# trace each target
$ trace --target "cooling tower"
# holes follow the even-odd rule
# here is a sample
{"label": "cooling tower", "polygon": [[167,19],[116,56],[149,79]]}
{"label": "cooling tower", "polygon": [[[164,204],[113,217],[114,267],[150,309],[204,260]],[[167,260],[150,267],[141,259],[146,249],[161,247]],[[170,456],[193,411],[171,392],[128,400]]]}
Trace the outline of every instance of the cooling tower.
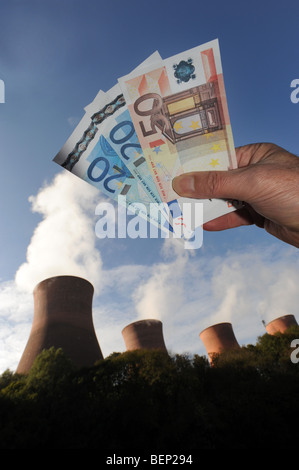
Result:
{"label": "cooling tower", "polygon": [[28,341],[18,366],[16,372],[26,374],[30,369],[35,359],[43,350],[51,347],[62,348],[65,353],[77,367],[90,366],[103,357],[95,332],[92,317],[92,310],[93,286],[87,280],[73,276],[58,276],[46,279],[39,283],[33,291],[34,303],[34,313],[32,327]]}
{"label": "cooling tower", "polygon": [[222,323],[216,324],[205,329],[200,333],[200,337],[203,342],[208,354],[210,362],[212,363],[214,355],[229,350],[241,348],[240,347],[235,337],[231,323]]}
{"label": "cooling tower", "polygon": [[165,346],[162,328],[162,322],[158,320],[152,319],[147,319],[134,322],[128,325],[122,330],[122,334],[124,339],[127,351],[140,349],[157,350],[161,350],[167,352],[166,346]]}
{"label": "cooling tower", "polygon": [[290,327],[295,325],[296,326],[297,326],[297,322],[294,316],[295,315],[286,315],[275,319],[271,321],[266,325],[266,329],[269,334],[273,335],[278,332],[283,333]]}

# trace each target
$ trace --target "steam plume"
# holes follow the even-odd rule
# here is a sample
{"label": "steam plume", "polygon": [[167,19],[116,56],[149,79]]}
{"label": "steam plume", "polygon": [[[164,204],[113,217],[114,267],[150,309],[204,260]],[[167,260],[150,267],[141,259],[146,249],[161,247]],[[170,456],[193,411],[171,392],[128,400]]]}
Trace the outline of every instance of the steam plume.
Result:
{"label": "steam plume", "polygon": [[36,284],[45,278],[58,275],[73,275],[86,278],[97,287],[101,275],[102,263],[99,251],[95,247],[95,234],[90,212],[95,208],[95,199],[99,197],[96,189],[65,171],[56,176],[51,184],[45,186],[34,196],[29,199],[32,205],[32,210],[42,215],[42,220],[36,227],[27,250],[27,260],[19,268],[16,273],[15,280],[17,286],[31,293]]}

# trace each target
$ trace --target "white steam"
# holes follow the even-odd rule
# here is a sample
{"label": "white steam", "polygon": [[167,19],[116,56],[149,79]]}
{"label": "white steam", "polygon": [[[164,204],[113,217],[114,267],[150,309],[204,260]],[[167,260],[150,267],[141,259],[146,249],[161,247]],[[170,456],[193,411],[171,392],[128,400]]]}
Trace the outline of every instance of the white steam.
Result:
{"label": "white steam", "polygon": [[166,343],[178,345],[186,351],[199,350],[201,346],[198,336],[203,329],[217,323],[231,322],[239,342],[243,344],[254,340],[265,331],[262,320],[266,323],[281,315],[290,314],[298,315],[299,293],[299,258],[295,257],[293,248],[283,244],[279,249],[275,245],[267,247],[250,247],[246,250],[224,253],[218,256],[200,255],[193,257],[188,253],[173,250],[171,261],[163,260],[152,268],[151,274],[146,281],[140,283],[133,296],[138,319],[153,318],[162,320],[166,333]]}
{"label": "white steam", "polygon": [[[184,274],[186,270],[189,257],[189,251],[184,249],[182,244],[180,244],[174,239],[166,239],[164,247],[164,259],[159,263],[154,265],[151,269],[152,275],[145,283],[141,283],[133,293],[133,299],[135,303],[135,308],[139,319],[146,319],[148,318],[161,320],[168,317],[173,312],[184,302]],[[166,260],[171,256],[170,262]]]}
{"label": "white steam", "polygon": [[34,232],[27,250],[27,261],[19,267],[15,277],[17,286],[31,293],[36,284],[46,278],[58,275],[72,275],[87,278],[97,288],[101,276],[102,264],[99,251],[95,247],[96,237],[92,220],[90,214],[94,209],[98,193],[95,188],[66,171],[64,171],[56,176],[52,183],[42,188],[37,195],[30,197],[33,212],[41,214],[43,218],[36,228]]}

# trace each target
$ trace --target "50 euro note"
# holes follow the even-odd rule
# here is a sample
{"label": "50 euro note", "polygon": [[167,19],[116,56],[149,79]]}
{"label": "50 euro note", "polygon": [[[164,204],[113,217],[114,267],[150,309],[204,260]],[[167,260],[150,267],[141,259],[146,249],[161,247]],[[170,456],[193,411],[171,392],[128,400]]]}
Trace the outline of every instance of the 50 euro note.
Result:
{"label": "50 euro note", "polygon": [[[221,60],[218,39],[152,64],[119,79],[119,83],[122,90],[148,166],[162,200],[173,208],[174,222],[183,218],[180,210],[185,202],[194,203],[199,202],[203,203],[203,223],[235,210],[235,205],[230,201],[216,199],[196,200],[178,197],[172,187],[172,181],[175,176],[192,171],[226,170],[236,168],[237,165],[224,85]],[[190,227],[191,231],[196,229],[195,225]]]}

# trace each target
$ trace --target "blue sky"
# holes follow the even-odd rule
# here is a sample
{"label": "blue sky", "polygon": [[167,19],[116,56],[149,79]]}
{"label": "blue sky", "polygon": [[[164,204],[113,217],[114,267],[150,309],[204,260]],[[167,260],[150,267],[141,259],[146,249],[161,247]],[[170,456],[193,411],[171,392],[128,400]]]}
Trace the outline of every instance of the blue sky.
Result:
{"label": "blue sky", "polygon": [[[191,256],[160,240],[99,240],[93,238],[96,219],[93,209],[102,196],[84,183],[63,178],[56,180],[64,171],[52,160],[83,115],[83,108],[92,101],[99,89],[107,90],[156,50],[165,58],[213,39],[219,38],[228,104],[235,145],[240,146],[251,142],[272,141],[298,155],[299,104],[290,102],[290,82],[299,76],[299,5],[297,1],[212,2],[190,1],[186,4],[176,1],[112,1],[54,0],[32,1],[0,0],[0,77],[6,84],[5,104],[0,104],[0,158],[1,164],[0,197],[0,319],[1,323],[0,346],[0,372],[8,367],[14,369],[24,348],[30,331],[33,309],[30,287],[23,293],[15,283],[15,277],[25,263],[22,273],[33,279],[47,275],[48,258],[41,257],[32,270],[28,257],[28,246],[33,254],[37,249],[33,234],[45,251],[58,250],[49,240],[44,244],[40,240],[45,232],[61,232],[61,246],[69,246],[70,252],[65,249],[57,266],[57,274],[61,273],[63,259],[68,274],[82,273],[98,283],[94,303],[94,319],[99,340],[105,355],[125,348],[119,331],[128,323],[144,315],[157,315],[162,319],[167,343],[173,351],[205,352],[198,337],[200,329],[216,319],[231,321],[241,343],[251,341],[264,332],[260,316],[275,315],[283,312],[297,314],[298,256],[297,250],[287,246],[255,227],[245,227],[221,233],[204,233],[204,246]],[[78,229],[73,235],[69,228],[58,224],[55,211],[63,201],[69,206],[65,216],[78,221]],[[73,254],[82,260],[72,264],[72,247],[75,239],[83,251]],[[89,241],[88,247],[81,240]]]}

